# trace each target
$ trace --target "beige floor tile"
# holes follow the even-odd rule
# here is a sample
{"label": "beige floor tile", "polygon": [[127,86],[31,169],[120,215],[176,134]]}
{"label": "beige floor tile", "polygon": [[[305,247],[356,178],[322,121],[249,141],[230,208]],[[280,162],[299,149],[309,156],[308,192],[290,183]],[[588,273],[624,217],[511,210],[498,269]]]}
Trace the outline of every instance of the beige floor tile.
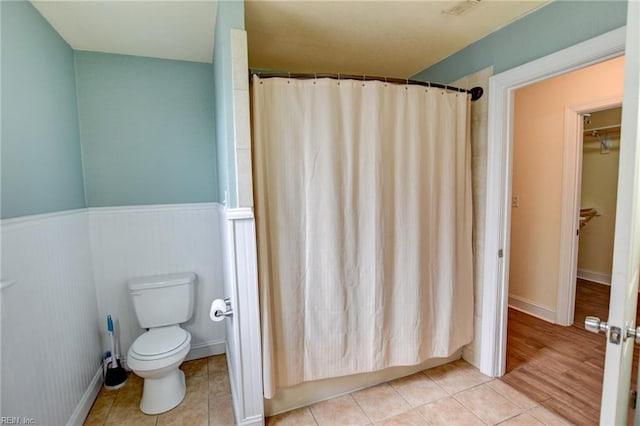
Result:
{"label": "beige floor tile", "polygon": [[209,397],[209,426],[232,426],[235,424],[231,395],[216,395]]}
{"label": "beige floor tile", "polygon": [[132,372],[129,371],[127,381],[121,389],[117,390],[117,395],[124,394],[131,394],[142,395],[142,392],[144,380]]}
{"label": "beige floor tile", "polygon": [[315,426],[317,424],[309,408],[307,407],[306,407],[280,414],[266,419],[266,426]]}
{"label": "beige floor tile", "polygon": [[228,375],[225,373],[218,373],[207,376],[209,377],[209,395],[219,395],[230,394],[230,387]]}
{"label": "beige floor tile", "polygon": [[537,406],[538,404],[527,396],[516,390],[507,384],[499,380],[493,380],[487,384],[494,390],[519,407],[523,409],[529,409]]}
{"label": "beige floor tile", "polygon": [[146,421],[146,418],[150,417],[142,412],[139,407],[141,399],[141,393],[133,392],[126,393],[121,390],[118,393],[107,419],[107,423],[117,423],[129,420],[133,421],[137,420],[141,422]]}
{"label": "beige floor tile", "polygon": [[186,393],[196,392],[207,395],[209,391],[208,386],[209,388],[209,377],[206,375],[198,375],[196,376],[186,377]]}
{"label": "beige floor tile", "polygon": [[389,383],[412,407],[414,407],[425,404],[447,396],[449,395],[438,385],[428,377],[421,373],[417,373],[410,376],[398,379]]}
{"label": "beige floor tile", "polygon": [[460,425],[471,426],[484,426],[483,422],[459,403],[459,402],[452,397],[447,397],[419,407],[416,410],[422,415],[429,425],[440,426]]}
{"label": "beige floor tile", "polygon": [[375,422],[407,411],[411,408],[404,399],[387,383],[384,383],[379,385],[355,392],[352,395],[370,419]]}
{"label": "beige floor tile", "polygon": [[524,413],[509,419],[501,423],[500,422],[500,426],[542,426],[542,423],[540,422],[534,417],[526,413]]}
{"label": "beige floor tile", "polygon": [[207,375],[208,369],[208,361],[207,357],[202,359],[198,359],[185,362],[181,364],[180,368],[184,373],[186,377],[190,377],[202,375]]}
{"label": "beige floor tile", "polygon": [[147,416],[144,418],[130,418],[121,422],[113,423],[108,423],[108,426],[152,426],[156,425],[157,420],[157,416]]}
{"label": "beige floor tile", "polygon": [[84,424],[88,426],[99,425],[104,425],[117,395],[117,391],[110,391],[102,387],[96,399]]}
{"label": "beige floor tile", "polygon": [[459,360],[452,363],[446,364],[423,372],[450,394],[454,394],[461,391],[492,380],[491,377],[486,376],[481,373],[474,367],[463,360]]}
{"label": "beige floor tile", "polygon": [[571,423],[562,417],[558,415],[543,407],[536,407],[526,412],[530,415],[534,417],[542,423],[546,425],[552,426],[561,425],[570,425]]}
{"label": "beige floor tile", "polygon": [[378,426],[426,426],[430,424],[419,414],[418,409],[414,409],[409,411],[389,418],[380,422],[376,422],[375,425]]}
{"label": "beige floor tile", "polygon": [[319,425],[363,425],[370,424],[370,420],[364,412],[358,405],[351,395],[344,396],[317,403],[310,406],[311,412]]}
{"label": "beige floor tile", "polygon": [[455,394],[455,398],[463,405],[486,423],[491,424],[496,424],[509,418],[521,413],[522,409],[495,391],[487,383]]}
{"label": "beige floor tile", "polygon": [[209,422],[208,404],[208,397],[206,394],[194,393],[187,393],[183,401],[175,408],[165,413],[158,415],[157,426],[208,426]]}
{"label": "beige floor tile", "polygon": [[212,356],[208,358],[208,374],[214,374],[222,372],[227,373],[228,369],[227,368],[227,364],[226,357],[223,353],[222,355],[218,355]]}

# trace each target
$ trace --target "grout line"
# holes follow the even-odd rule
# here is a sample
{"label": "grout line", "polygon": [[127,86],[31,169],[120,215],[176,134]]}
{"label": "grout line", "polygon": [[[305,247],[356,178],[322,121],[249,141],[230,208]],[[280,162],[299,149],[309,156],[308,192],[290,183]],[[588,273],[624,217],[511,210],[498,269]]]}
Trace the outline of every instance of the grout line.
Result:
{"label": "grout line", "polygon": [[311,406],[307,406],[306,408],[308,409],[313,419],[317,426],[318,424],[319,426],[319,423],[314,414],[312,410],[311,411]]}
{"label": "grout line", "polygon": [[368,419],[370,423],[371,424],[375,424],[369,415],[360,404],[356,398],[353,395],[354,392],[352,392],[348,394],[354,401],[356,404],[358,406]]}

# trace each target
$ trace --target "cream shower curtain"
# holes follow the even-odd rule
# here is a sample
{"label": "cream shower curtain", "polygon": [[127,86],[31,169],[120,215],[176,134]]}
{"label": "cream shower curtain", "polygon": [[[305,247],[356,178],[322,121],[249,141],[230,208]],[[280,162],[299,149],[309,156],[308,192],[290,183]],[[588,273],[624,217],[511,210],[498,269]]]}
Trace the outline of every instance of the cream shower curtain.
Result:
{"label": "cream shower curtain", "polygon": [[473,332],[472,221],[468,95],[439,89],[371,81],[321,79],[305,80],[253,77],[253,116],[256,208],[263,346],[265,398],[273,397],[278,388],[293,386],[301,382],[373,371],[394,366],[417,364],[433,357],[446,357],[471,341]]}

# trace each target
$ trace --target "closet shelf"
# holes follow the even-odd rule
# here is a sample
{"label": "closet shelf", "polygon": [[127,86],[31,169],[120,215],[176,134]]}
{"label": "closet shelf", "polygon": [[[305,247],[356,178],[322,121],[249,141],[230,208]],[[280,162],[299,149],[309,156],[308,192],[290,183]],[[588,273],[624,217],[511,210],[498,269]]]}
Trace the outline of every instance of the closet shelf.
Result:
{"label": "closet shelf", "polygon": [[588,223],[594,217],[600,214],[598,210],[595,208],[582,208],[584,209],[580,209],[580,219],[579,230],[582,230]]}

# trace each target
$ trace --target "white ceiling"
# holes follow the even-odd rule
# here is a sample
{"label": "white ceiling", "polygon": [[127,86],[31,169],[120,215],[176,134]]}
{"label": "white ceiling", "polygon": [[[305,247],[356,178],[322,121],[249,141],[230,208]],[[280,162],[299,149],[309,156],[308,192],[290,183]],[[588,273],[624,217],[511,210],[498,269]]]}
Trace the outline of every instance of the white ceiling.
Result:
{"label": "white ceiling", "polygon": [[212,62],[213,38],[216,16],[216,1],[125,1],[121,0],[101,1],[92,0],[74,1],[50,1],[31,1],[36,8],[73,49],[94,51],[210,63]]}
{"label": "white ceiling", "polygon": [[[284,71],[379,75],[393,77],[409,77],[525,14],[543,5],[548,0],[445,0],[441,1],[421,0],[408,1],[376,0],[359,1],[251,0],[245,2],[246,21],[249,49],[249,63],[251,67]],[[31,2],[74,49],[211,63],[212,57],[216,9],[216,1],[163,1],[92,0],[68,1],[39,0]],[[442,12],[461,5],[472,7],[459,17]]]}
{"label": "white ceiling", "polygon": [[[504,1],[478,0],[418,1],[251,1],[245,2],[246,24],[249,48],[249,62],[251,67],[285,71],[360,74],[405,78],[411,76],[525,14],[543,5],[547,1]],[[459,17],[442,12],[458,5],[475,6]]]}

